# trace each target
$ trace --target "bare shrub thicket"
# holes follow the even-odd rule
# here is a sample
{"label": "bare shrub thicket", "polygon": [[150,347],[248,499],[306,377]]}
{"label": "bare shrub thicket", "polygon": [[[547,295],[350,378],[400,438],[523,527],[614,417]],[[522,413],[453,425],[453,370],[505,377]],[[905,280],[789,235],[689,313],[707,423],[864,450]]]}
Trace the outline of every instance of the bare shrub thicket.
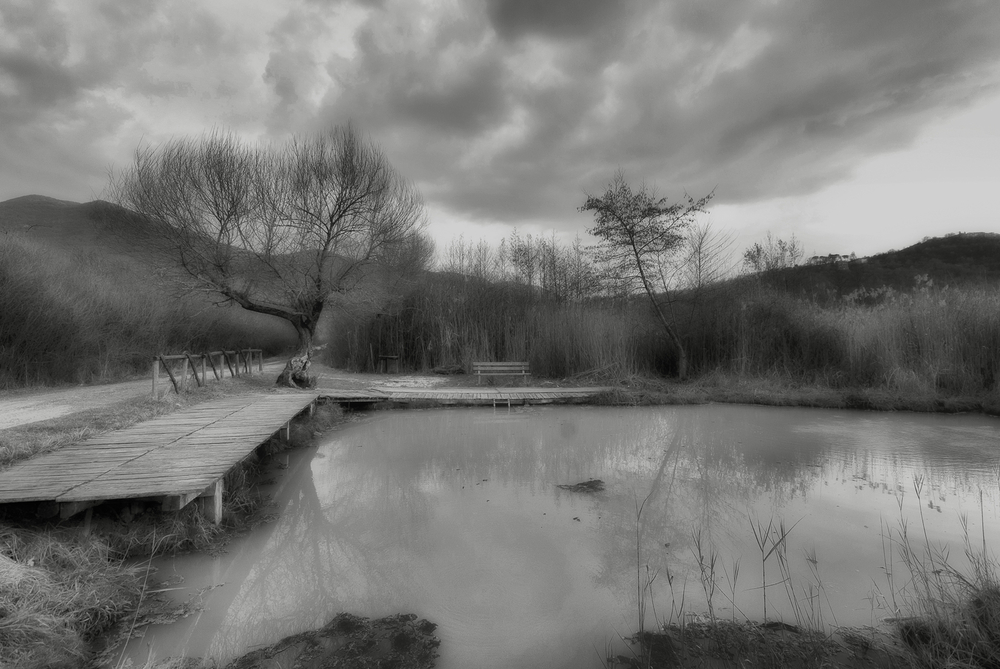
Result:
{"label": "bare shrub thicket", "polygon": [[[554,238],[513,233],[496,245],[457,239],[443,250],[438,273],[426,275],[403,296],[378,311],[355,311],[334,331],[333,362],[361,370],[374,370],[381,355],[399,355],[404,367],[421,370],[450,366],[469,367],[473,360],[530,360],[535,375],[559,377],[592,372],[621,377],[639,373],[664,374],[676,371],[677,357],[652,317],[648,301],[637,301],[635,286],[599,259],[578,239],[566,245]],[[676,274],[665,279],[680,288],[665,305],[677,320],[691,327],[700,317],[696,304],[712,299],[723,285],[716,280],[726,273],[720,252],[728,247],[728,240],[707,229],[692,229]]]}
{"label": "bare shrub thicket", "polygon": [[[887,288],[862,290],[821,301],[767,285],[752,276],[732,277],[728,239],[700,227],[689,234],[675,275],[668,279],[675,288],[665,306],[687,350],[692,375],[720,372],[733,376],[781,378],[836,387],[876,388],[906,395],[997,393],[1000,363],[1000,297],[990,288],[937,288],[925,280],[906,293]],[[577,241],[561,245],[555,238],[513,234],[497,245],[458,239],[445,249],[440,261],[441,273],[426,275],[403,297],[376,312],[356,313],[336,331],[335,362],[359,369],[376,369],[379,355],[400,355],[403,366],[418,371],[451,364],[468,368],[472,360],[530,360],[534,375],[559,377],[602,371],[609,377],[642,373],[665,374],[676,371],[676,351],[664,341],[647,301],[632,294]]]}

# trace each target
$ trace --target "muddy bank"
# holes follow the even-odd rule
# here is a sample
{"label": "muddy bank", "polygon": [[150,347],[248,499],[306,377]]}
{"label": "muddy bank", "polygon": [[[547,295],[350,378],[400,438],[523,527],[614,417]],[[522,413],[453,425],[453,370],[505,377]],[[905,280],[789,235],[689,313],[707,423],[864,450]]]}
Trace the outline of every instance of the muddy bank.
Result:
{"label": "muddy bank", "polygon": [[303,669],[333,669],[344,667],[363,669],[425,669],[433,667],[440,641],[433,633],[436,628],[435,624],[411,614],[400,614],[374,620],[342,612],[321,629],[290,636],[268,647],[250,652],[228,664],[224,669],[276,669],[292,666]]}

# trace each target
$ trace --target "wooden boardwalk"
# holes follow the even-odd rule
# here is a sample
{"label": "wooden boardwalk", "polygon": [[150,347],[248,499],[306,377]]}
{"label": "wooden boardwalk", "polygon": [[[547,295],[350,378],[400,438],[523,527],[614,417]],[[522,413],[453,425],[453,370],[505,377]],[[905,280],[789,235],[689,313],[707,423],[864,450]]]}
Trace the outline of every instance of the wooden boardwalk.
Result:
{"label": "wooden boardwalk", "polygon": [[166,509],[179,509],[200,496],[211,497],[215,522],[221,512],[221,480],[230,469],[288,423],[290,419],[313,405],[317,394],[293,393],[275,393],[263,395],[237,396],[204,403],[179,412],[85,440],[19,463],[0,473],[0,503],[27,502],[48,502],[56,505],[61,516],[65,518],[104,501],[116,499],[158,499]]}
{"label": "wooden boardwalk", "polygon": [[322,398],[344,404],[369,404],[388,402],[405,404],[419,402],[447,405],[468,406],[521,405],[586,402],[594,396],[610,389],[605,387],[581,387],[559,388],[467,387],[404,388],[388,387],[378,387],[365,391],[319,390]]}

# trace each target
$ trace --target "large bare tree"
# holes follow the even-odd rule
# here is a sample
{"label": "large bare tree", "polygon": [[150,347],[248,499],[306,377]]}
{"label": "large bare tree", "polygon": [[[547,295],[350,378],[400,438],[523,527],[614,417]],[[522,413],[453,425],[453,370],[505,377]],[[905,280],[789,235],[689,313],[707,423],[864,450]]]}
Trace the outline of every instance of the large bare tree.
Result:
{"label": "large bare tree", "polygon": [[346,294],[388,268],[429,262],[431,246],[422,232],[425,222],[422,199],[414,187],[398,173],[377,145],[348,126],[333,128],[320,135],[295,138],[281,145],[243,143],[232,133],[216,131],[199,138],[178,138],[156,147],[139,147],[132,165],[111,176],[108,199],[155,228],[148,242],[182,268],[188,282],[226,303],[288,320],[298,334],[297,360],[308,362],[321,313],[335,296]]}
{"label": "large bare tree", "polygon": [[685,347],[665,309],[664,299],[671,289],[668,278],[676,273],[671,267],[685,243],[686,236],[696,214],[704,212],[712,194],[696,200],[687,195],[679,202],[671,203],[644,185],[634,191],[620,170],[601,196],[588,195],[580,210],[594,213],[595,225],[588,232],[598,238],[597,257],[618,282],[622,282],[628,291],[640,286],[648,297],[667,338],[676,351],[678,358],[678,376],[683,380],[687,375],[687,356]]}

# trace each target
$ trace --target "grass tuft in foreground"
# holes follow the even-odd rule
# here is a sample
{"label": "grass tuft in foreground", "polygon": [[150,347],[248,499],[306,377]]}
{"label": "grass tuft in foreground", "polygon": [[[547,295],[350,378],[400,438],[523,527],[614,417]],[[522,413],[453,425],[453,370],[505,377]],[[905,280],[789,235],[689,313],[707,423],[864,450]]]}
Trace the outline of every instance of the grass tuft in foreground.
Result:
{"label": "grass tuft in foreground", "polygon": [[128,565],[112,554],[106,543],[96,538],[85,538],[66,532],[44,532],[0,527],[0,659],[0,665],[8,669],[65,668],[86,666],[91,646],[118,621],[138,605],[143,587],[141,568]]}

